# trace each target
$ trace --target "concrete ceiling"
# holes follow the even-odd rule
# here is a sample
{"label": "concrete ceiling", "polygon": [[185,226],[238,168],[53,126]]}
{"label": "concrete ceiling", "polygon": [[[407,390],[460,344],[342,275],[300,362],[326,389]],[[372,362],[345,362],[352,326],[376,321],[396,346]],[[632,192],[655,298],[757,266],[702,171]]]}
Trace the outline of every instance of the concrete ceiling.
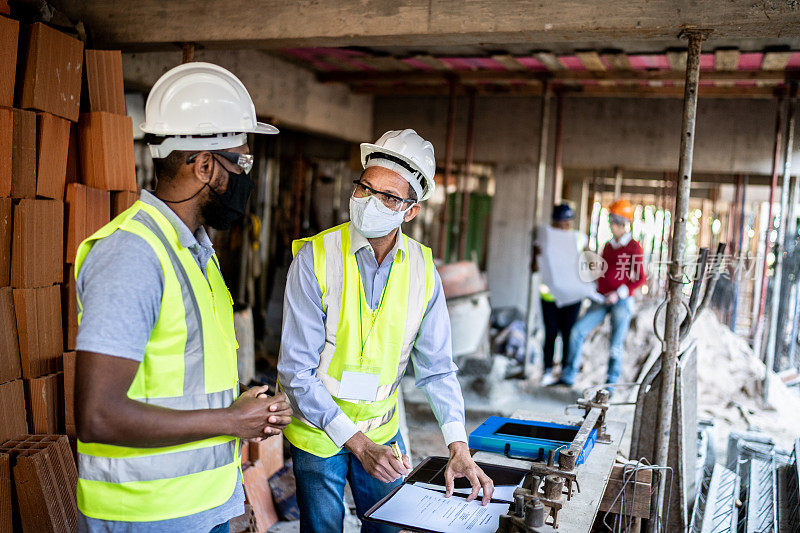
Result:
{"label": "concrete ceiling", "polygon": [[561,54],[580,48],[617,48],[630,53],[656,51],[683,44],[676,37],[684,26],[713,29],[709,44],[755,50],[777,45],[800,48],[800,3],[796,0],[606,0],[598,3],[581,0],[544,1],[530,0],[359,0],[355,1],[309,0],[290,2],[283,0],[188,0],[177,2],[138,0],[130,3],[117,0],[50,0],[53,5],[75,21],[83,21],[95,46],[114,46],[129,51],[174,49],[175,43],[192,42],[210,48],[258,48],[273,49],[304,46],[367,47],[397,55],[421,53],[464,55],[502,51],[519,55],[542,47]]}

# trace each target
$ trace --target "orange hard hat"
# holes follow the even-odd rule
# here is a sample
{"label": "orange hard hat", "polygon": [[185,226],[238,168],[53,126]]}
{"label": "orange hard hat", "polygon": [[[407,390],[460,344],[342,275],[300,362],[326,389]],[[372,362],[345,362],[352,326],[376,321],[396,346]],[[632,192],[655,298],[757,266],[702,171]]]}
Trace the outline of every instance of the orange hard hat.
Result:
{"label": "orange hard hat", "polygon": [[634,217],[635,208],[630,202],[624,199],[619,199],[614,202],[609,208],[610,213],[624,218],[632,222]]}

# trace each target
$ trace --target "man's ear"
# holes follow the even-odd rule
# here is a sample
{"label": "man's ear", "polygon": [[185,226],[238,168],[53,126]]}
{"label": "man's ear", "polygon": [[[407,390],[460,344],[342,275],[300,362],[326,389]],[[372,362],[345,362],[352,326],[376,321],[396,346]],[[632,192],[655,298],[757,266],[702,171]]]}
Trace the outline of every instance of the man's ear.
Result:
{"label": "man's ear", "polygon": [[421,210],[421,206],[417,203],[412,206],[406,213],[404,216],[404,222],[409,222],[414,219]]}
{"label": "man's ear", "polygon": [[193,173],[197,179],[204,183],[210,183],[213,177],[215,162],[213,157],[209,152],[205,151],[198,154],[193,164]]}

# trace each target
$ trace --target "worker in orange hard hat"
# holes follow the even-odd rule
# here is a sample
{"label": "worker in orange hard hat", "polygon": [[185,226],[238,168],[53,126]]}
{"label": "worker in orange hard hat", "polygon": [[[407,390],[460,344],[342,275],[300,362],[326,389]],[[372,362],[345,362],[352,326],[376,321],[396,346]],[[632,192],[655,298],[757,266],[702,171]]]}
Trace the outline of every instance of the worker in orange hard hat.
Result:
{"label": "worker in orange hard hat", "polygon": [[636,208],[626,199],[618,199],[609,208],[609,223],[613,238],[603,248],[602,257],[608,266],[604,273],[597,281],[597,290],[606,300],[602,302],[593,302],[584,314],[574,326],[570,335],[567,360],[559,382],[568,385],[572,385],[580,369],[584,341],[594,328],[601,324],[606,315],[610,315],[611,323],[610,354],[607,377],[607,383],[617,383],[620,378],[624,354],[625,339],[632,315],[634,293],[646,283],[643,255],[643,250],[640,244],[633,239],[630,230]]}

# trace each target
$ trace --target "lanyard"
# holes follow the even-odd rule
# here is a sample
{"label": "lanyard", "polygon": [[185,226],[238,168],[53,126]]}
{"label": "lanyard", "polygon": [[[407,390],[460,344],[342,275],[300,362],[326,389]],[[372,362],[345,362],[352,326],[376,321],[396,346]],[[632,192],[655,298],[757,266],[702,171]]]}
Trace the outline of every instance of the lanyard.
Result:
{"label": "lanyard", "polygon": [[366,339],[363,334],[363,315],[362,300],[365,300],[365,295],[363,292],[363,283],[359,272],[359,329],[361,345],[360,358],[360,364],[363,366],[364,349],[374,328],[375,323],[383,307],[384,300],[391,277],[391,273],[394,265],[394,260],[393,260],[380,298],[378,308],[373,312],[371,325],[366,337]]}

